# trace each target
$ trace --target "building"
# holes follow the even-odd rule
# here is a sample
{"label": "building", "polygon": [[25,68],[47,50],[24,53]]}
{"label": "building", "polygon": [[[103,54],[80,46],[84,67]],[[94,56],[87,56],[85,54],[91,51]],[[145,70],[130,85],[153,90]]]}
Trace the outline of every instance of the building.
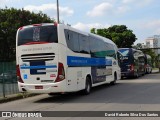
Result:
{"label": "building", "polygon": [[[156,48],[160,48],[160,35],[154,35],[153,47]],[[160,49],[155,49],[155,51],[156,55],[160,55]]]}
{"label": "building", "polygon": [[[155,35],[152,37],[150,37],[146,39],[146,47],[149,48],[160,48],[160,35]],[[153,50],[158,58],[157,57],[158,62],[156,66],[158,66],[160,69],[160,49],[153,49]]]}
{"label": "building", "polygon": [[154,37],[148,37],[146,40],[146,47],[149,48],[153,48],[154,44],[153,46],[154,41]]}
{"label": "building", "polygon": [[[160,35],[155,35],[152,37],[148,37],[146,40],[146,48],[160,48]],[[160,55],[160,49],[154,49],[155,52],[157,56]]]}

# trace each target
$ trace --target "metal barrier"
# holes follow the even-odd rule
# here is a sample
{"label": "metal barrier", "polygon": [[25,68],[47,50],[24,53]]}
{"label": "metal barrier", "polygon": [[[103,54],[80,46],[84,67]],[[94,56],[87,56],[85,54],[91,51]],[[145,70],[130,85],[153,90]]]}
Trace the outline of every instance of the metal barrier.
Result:
{"label": "metal barrier", "polygon": [[0,62],[0,97],[7,97],[7,95],[11,95],[14,94],[19,93],[18,88],[16,73],[16,63],[15,61],[13,62]]}

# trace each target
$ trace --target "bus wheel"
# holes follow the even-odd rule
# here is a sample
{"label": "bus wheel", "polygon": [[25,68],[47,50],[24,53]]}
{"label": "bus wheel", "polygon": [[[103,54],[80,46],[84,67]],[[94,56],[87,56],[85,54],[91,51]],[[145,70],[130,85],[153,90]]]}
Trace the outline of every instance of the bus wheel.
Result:
{"label": "bus wheel", "polygon": [[83,91],[83,94],[86,95],[90,94],[91,90],[91,81],[89,77],[86,77],[86,81],[85,88]]}
{"label": "bus wheel", "polygon": [[110,82],[110,85],[115,85],[117,80],[117,75],[115,71],[114,77],[114,81]]}

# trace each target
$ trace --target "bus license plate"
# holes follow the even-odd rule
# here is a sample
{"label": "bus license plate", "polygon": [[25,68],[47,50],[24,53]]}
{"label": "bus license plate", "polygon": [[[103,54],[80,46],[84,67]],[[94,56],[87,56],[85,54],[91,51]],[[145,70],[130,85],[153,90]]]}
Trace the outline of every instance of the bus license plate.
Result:
{"label": "bus license plate", "polygon": [[35,89],[43,89],[43,86],[35,86]]}

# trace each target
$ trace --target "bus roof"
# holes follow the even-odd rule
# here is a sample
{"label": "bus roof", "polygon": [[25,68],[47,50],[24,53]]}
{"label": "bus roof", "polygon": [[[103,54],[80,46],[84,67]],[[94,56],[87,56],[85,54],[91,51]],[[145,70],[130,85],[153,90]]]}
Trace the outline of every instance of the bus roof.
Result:
{"label": "bus roof", "polygon": [[62,24],[48,23],[39,23],[41,24],[37,24],[27,25],[19,28],[26,28],[36,26],[45,26],[52,25],[63,26],[61,27],[65,28],[75,31],[75,32],[83,34],[87,36],[93,36],[98,38],[105,42],[115,45],[117,47],[115,43],[109,39],[95,34],[91,33],[84,32],[75,28],[73,28],[73,27],[68,25]]}
{"label": "bus roof", "polygon": [[67,26],[67,28],[76,32],[81,33],[88,36],[93,36],[98,38],[104,41],[104,42],[108,42],[108,43],[116,45],[114,42],[109,39],[95,34],[91,33],[84,32],[75,28],[71,27],[73,26],[68,26],[63,24],[59,24],[60,26],[64,26],[66,28]]}
{"label": "bus roof", "polygon": [[36,26],[44,26],[53,25],[57,25],[54,23],[39,23],[41,24],[36,24],[28,25],[20,27],[21,28],[26,28]]}

